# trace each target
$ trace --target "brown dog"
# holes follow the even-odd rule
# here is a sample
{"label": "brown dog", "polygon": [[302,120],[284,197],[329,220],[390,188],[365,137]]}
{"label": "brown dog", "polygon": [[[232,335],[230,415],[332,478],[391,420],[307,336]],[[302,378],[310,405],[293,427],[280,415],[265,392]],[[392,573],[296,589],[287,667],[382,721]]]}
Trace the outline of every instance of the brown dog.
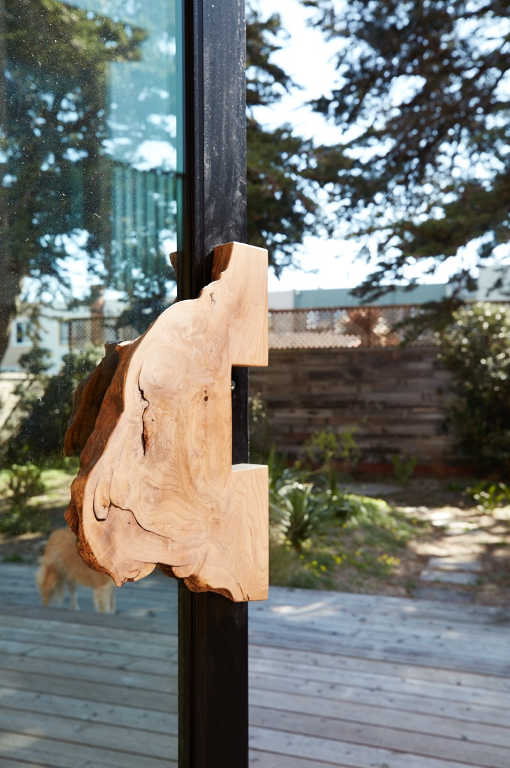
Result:
{"label": "brown dog", "polygon": [[69,591],[71,600],[71,608],[77,610],[76,587],[80,585],[93,589],[94,595],[94,603],[96,611],[111,613],[115,611],[114,583],[110,576],[104,573],[93,570],[86,565],[78,554],[76,548],[76,537],[69,528],[55,530],[48,540],[36,580],[44,606],[52,602],[63,603],[66,584]]}

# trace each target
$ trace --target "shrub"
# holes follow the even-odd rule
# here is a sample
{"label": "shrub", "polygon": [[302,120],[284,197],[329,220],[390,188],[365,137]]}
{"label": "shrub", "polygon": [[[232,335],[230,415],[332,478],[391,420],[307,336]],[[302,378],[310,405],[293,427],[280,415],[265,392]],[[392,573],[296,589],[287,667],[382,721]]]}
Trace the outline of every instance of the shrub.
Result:
{"label": "shrub", "polygon": [[377,524],[385,524],[390,514],[390,507],[384,500],[360,495],[344,491],[340,495],[337,507],[335,512],[338,519],[345,523],[353,519],[358,523],[364,523],[368,521]]}
{"label": "shrub", "polygon": [[313,483],[304,483],[297,481],[291,481],[282,484],[272,496],[270,503],[273,525],[284,537],[297,552],[301,551],[303,544],[314,535],[322,533],[332,522],[334,510],[334,500],[331,493],[327,491],[318,493],[314,491]]}
{"label": "shrub", "polygon": [[22,465],[14,464],[6,470],[7,476],[7,487],[10,492],[10,510],[0,518],[0,530],[11,535],[16,535],[35,530],[41,530],[41,523],[38,509],[29,503],[34,497],[45,493],[45,486],[41,478],[41,469],[31,462]]}
{"label": "shrub", "polygon": [[308,481],[312,473],[309,470],[302,468],[299,462],[295,462],[292,466],[288,466],[286,457],[277,453],[273,444],[266,460],[268,466],[270,499],[277,500],[277,496],[279,489],[286,485],[294,483],[304,483]]}
{"label": "shrub", "polygon": [[468,487],[466,491],[477,503],[478,508],[483,510],[492,511],[499,506],[505,506],[510,505],[510,489],[505,483],[500,482],[483,481],[472,487]]}
{"label": "shrub", "polygon": [[273,447],[272,439],[272,432],[267,414],[266,405],[260,393],[249,397],[248,402],[249,431],[250,447],[250,456],[257,462],[266,462],[268,455]]}
{"label": "shrub", "polygon": [[42,459],[62,452],[64,437],[72,410],[72,401],[76,387],[93,369],[103,354],[98,347],[89,346],[84,352],[65,354],[59,374],[50,376],[40,369],[40,350],[33,349],[34,357],[28,352],[24,363],[25,367],[31,374],[36,383],[35,390],[24,386],[21,390],[21,399],[18,407],[24,415],[20,421],[15,439],[7,451],[7,461],[20,463],[28,461],[40,463]]}
{"label": "shrub", "polygon": [[413,476],[415,467],[418,462],[417,456],[405,455],[401,456],[397,454],[393,454],[390,458],[393,465],[393,473],[396,480],[404,484],[408,482],[411,478]]}
{"label": "shrub", "polygon": [[41,469],[31,462],[29,462],[23,465],[13,464],[7,471],[8,476],[7,485],[11,493],[12,502],[14,506],[20,506],[26,503],[31,497],[44,494],[45,486],[41,479]]}
{"label": "shrub", "polygon": [[355,472],[358,467],[362,457],[362,453],[354,438],[355,428],[339,430],[335,433],[329,427],[315,433],[304,443],[303,450],[306,459],[315,465],[319,466],[322,471],[329,475],[334,471],[334,463],[340,461],[347,465],[351,472]]}
{"label": "shrub", "polygon": [[350,494],[329,488],[325,490],[315,487],[313,482],[303,481],[310,473],[295,468],[287,470],[285,476],[270,489],[270,502],[271,520],[273,528],[288,541],[295,551],[300,552],[304,543],[315,536],[319,536],[327,531],[331,524],[346,520],[350,515],[354,514],[354,505],[350,499]]}
{"label": "shrub", "polygon": [[443,333],[440,359],[453,373],[453,396],[447,403],[448,423],[452,426],[457,436],[458,447],[464,455],[475,460],[481,473],[508,477],[510,470],[510,309],[499,305],[483,302],[459,309],[454,315],[454,323]]}
{"label": "shrub", "polygon": [[273,539],[270,540],[269,555],[269,565],[270,583],[275,585],[299,588],[317,588],[321,575],[317,573],[315,569],[309,566],[288,542],[280,542]]}

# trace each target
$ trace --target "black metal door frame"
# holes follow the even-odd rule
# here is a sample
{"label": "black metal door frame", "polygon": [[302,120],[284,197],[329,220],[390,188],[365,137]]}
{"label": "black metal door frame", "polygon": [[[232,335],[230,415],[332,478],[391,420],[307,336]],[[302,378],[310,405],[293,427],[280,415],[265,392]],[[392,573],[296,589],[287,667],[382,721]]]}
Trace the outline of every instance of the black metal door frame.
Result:
{"label": "black metal door frame", "polygon": [[[184,236],[184,248],[179,258],[178,295],[179,300],[195,298],[210,280],[213,247],[231,241],[246,242],[246,140],[245,117],[245,0],[184,0]],[[248,768],[248,612],[246,603],[234,603],[215,593],[193,593],[179,582],[179,768]],[[248,428],[247,423],[248,369],[237,368],[232,372],[235,385],[232,397],[233,419],[233,463],[248,462]]]}

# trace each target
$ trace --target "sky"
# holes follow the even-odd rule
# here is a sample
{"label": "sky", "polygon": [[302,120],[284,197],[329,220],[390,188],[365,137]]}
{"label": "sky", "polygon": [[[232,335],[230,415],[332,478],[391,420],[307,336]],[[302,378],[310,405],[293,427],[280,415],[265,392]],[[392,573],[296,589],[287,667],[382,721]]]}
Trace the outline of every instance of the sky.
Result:
{"label": "sky", "polygon": [[[300,85],[301,89],[283,97],[279,103],[267,108],[257,114],[257,118],[272,128],[289,121],[301,135],[313,138],[319,143],[330,144],[338,142],[340,138],[339,129],[306,106],[306,102],[323,95],[327,95],[335,83],[334,57],[338,44],[326,42],[321,32],[306,23],[312,12],[301,5],[298,0],[279,0],[277,10],[289,35],[288,40],[282,40],[282,50],[274,54],[273,61],[278,64]],[[356,259],[356,245],[351,241],[307,237],[298,253],[303,270],[285,269],[279,279],[271,272],[269,278],[269,291],[355,287],[373,269],[363,259]],[[421,282],[447,282],[450,275],[457,272],[460,264],[472,267],[475,262],[474,248],[470,248],[438,269],[434,276],[424,274],[430,263],[429,259],[409,271],[408,276],[417,276]],[[269,15],[275,12],[275,0],[258,0],[258,6],[263,15]]]}
{"label": "sky", "polygon": [[[272,128],[289,121],[301,135],[315,138],[318,143],[335,143],[338,139],[338,129],[326,123],[323,117],[313,112],[306,102],[330,91],[334,84],[335,74],[332,59],[336,49],[334,45],[325,43],[323,35],[306,23],[311,13],[295,0],[279,0],[278,11],[290,38],[283,42],[282,50],[274,54],[273,61],[279,64],[302,88],[284,96],[280,102],[259,112],[257,116]],[[304,270],[285,269],[279,280],[271,270],[269,277],[269,291],[294,289],[299,290],[330,287],[351,287],[357,285],[366,273],[366,264],[354,259],[356,247],[348,241],[320,239],[316,237],[306,237],[303,247],[299,249],[299,258]],[[264,16],[275,12],[275,4],[270,0],[259,0],[259,7]]]}

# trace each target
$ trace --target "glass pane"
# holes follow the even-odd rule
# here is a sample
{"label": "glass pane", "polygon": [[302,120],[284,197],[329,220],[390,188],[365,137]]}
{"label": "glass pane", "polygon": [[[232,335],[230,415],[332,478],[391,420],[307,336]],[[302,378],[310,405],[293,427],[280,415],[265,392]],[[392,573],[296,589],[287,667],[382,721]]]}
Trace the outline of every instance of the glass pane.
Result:
{"label": "glass pane", "polygon": [[87,568],[76,553],[75,541],[64,520],[70,486],[78,468],[78,457],[64,458],[62,448],[75,388],[99,361],[106,341],[135,339],[173,299],[175,282],[168,255],[180,247],[182,224],[182,135],[181,0],[0,0],[0,430],[2,434],[0,491],[0,764],[104,768],[177,765],[177,583],[157,570],[146,579],[117,589],[109,577]]}

